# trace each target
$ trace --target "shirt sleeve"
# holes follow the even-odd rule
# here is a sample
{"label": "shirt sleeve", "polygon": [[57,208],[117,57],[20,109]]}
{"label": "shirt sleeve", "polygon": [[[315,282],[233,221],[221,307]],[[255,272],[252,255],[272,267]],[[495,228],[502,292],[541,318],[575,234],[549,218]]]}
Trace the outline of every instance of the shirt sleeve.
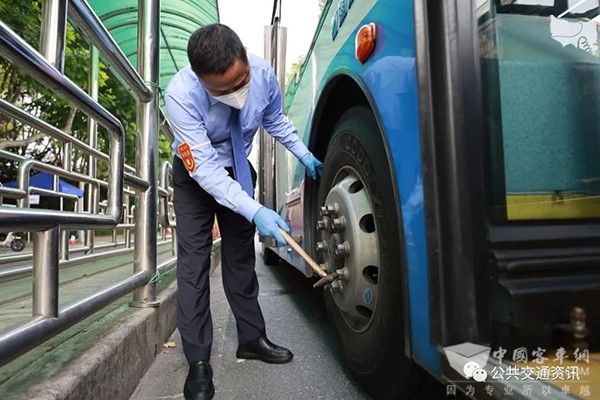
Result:
{"label": "shirt sleeve", "polygon": [[269,69],[269,77],[270,101],[263,115],[262,124],[266,131],[297,157],[299,159],[308,153],[309,151],[298,135],[297,129],[291,124],[283,113],[282,106],[282,97],[278,82],[272,69]]}
{"label": "shirt sleeve", "polygon": [[[174,95],[168,93],[165,100],[169,118],[177,144],[187,143],[191,151],[195,166],[187,171],[193,179],[220,204],[245,217],[248,221],[252,222],[252,218],[262,205],[253,199],[243,190],[238,182],[231,178],[220,162],[216,151],[213,147],[208,137],[203,118],[195,113],[190,112],[193,108]],[[183,159],[182,155],[176,151],[176,156]]]}

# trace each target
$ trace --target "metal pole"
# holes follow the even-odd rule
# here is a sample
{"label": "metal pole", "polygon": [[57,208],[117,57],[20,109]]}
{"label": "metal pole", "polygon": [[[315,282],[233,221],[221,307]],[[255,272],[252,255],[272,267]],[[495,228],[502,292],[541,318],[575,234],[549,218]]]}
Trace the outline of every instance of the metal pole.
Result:
{"label": "metal pole", "polygon": [[111,67],[111,70],[121,77],[137,96],[145,101],[151,100],[154,92],[145,84],[143,79],[133,67],[127,57],[103,24],[101,20],[95,13],[88,1],[82,0],[69,0],[69,16],[83,33],[88,41],[98,48],[103,57]]}
{"label": "metal pole", "polygon": [[[42,20],[40,42],[41,53],[59,72],[64,73],[65,44],[66,40],[67,14],[67,8],[68,4],[67,0],[44,0],[42,7]],[[68,231],[63,231],[61,235],[61,259],[68,260]],[[71,164],[70,159],[71,148],[69,143],[63,144],[63,167],[68,170]],[[55,176],[54,183],[54,190],[58,190],[58,177]],[[60,210],[63,211],[64,207],[63,199],[60,197]]]}
{"label": "metal pole", "polygon": [[[99,82],[99,54],[97,49],[93,44],[90,48],[90,56],[88,82],[88,91],[93,100],[98,100]],[[99,189],[97,185],[88,185],[88,202],[87,209],[90,214],[97,214],[99,207]],[[91,118],[88,118],[87,128],[90,147],[96,149],[98,144],[97,135],[97,121]],[[88,159],[88,175],[95,180],[97,176],[97,158],[91,154]],[[86,245],[89,249],[88,253],[94,253],[95,239],[95,230],[89,229],[86,235]]]}
{"label": "metal pole", "polygon": [[[153,93],[152,100],[145,102],[138,100],[137,109],[137,125],[139,131],[136,140],[136,168],[141,178],[149,182],[150,186],[146,192],[136,192],[134,272],[139,273],[146,270],[151,276],[155,275],[157,266],[157,244],[158,154],[159,120],[157,88],[159,75],[160,23],[160,0],[138,0],[138,70],[143,79],[151,88]],[[155,284],[148,284],[136,290],[131,305],[138,307],[158,307]]]}
{"label": "metal pole", "polygon": [[134,288],[140,286],[151,278],[146,272],[142,272],[125,279],[65,306],[60,311],[60,318],[36,318],[11,330],[0,332],[0,367],[20,355],[44,342],[50,338],[106,306],[115,300],[130,292]]}
{"label": "metal pole", "polygon": [[[60,242],[61,248],[60,254],[61,260],[69,260],[69,231],[65,229],[61,233],[61,238]],[[71,172],[72,167],[71,156],[71,148],[72,148],[70,143],[64,143],[63,148],[63,167],[66,171]],[[61,211],[64,210],[64,201],[63,197],[60,197],[60,205]],[[58,186],[57,190],[58,192],[60,188]]]}
{"label": "metal pole", "polygon": [[[277,201],[276,194],[276,176],[275,161],[276,157],[275,148],[275,142],[272,136],[268,135],[261,126],[260,130],[259,177],[261,190],[259,192],[259,199],[260,203],[271,209],[277,209],[276,205]],[[287,29],[279,26],[278,23],[271,26],[265,26],[264,33],[264,50],[265,58],[271,65],[275,71],[279,81],[280,87],[284,88],[285,72],[285,48]],[[275,245],[274,241],[261,237],[261,240],[269,245]]]}
{"label": "metal pole", "polygon": [[[124,216],[124,223],[129,225],[130,221],[130,199],[128,195],[126,195],[124,201],[125,205]],[[131,231],[130,229],[126,229],[125,231],[124,229],[124,235],[125,247],[130,249],[131,245]]]}
{"label": "metal pole", "polygon": [[44,0],[42,7],[42,19],[40,45],[40,52],[59,72],[64,73],[65,44],[66,38],[67,8],[68,4],[67,0]]}
{"label": "metal pole", "polygon": [[[109,174],[106,212],[102,215],[93,215],[60,211],[12,208],[0,207],[0,224],[3,229],[17,229],[22,232],[32,229],[49,229],[58,224],[68,228],[75,228],[80,225],[94,225],[98,227],[111,226],[115,224],[120,220],[122,211],[122,198],[124,174],[124,144],[125,132],[122,123],[103,107],[92,99],[74,83],[59,72],[37,51],[0,21],[0,53],[16,65],[25,70],[47,88],[62,96],[66,100],[71,102],[87,115],[96,119],[109,130],[110,145],[109,150]],[[139,185],[146,191],[148,183],[140,179]],[[77,177],[82,181],[80,174],[68,173],[72,177]],[[50,170],[52,166],[42,163],[46,170]],[[58,172],[52,172],[59,175],[63,172],[62,168],[57,168]]]}
{"label": "metal pole", "polygon": [[[135,205],[132,205],[130,208],[128,220],[128,223],[133,224],[135,227]],[[126,245],[130,247],[131,247],[132,239],[133,236],[130,230],[129,241]]]}
{"label": "metal pole", "polygon": [[33,316],[58,317],[58,274],[59,266],[58,243],[59,231],[58,226],[45,231],[35,232],[34,240],[33,271]]}
{"label": "metal pole", "polygon": [[171,239],[172,245],[171,247],[172,255],[176,255],[177,250],[176,229],[177,228],[173,227],[171,229],[172,241]]}
{"label": "metal pole", "polygon": [[[86,232],[84,229],[80,229],[79,232],[79,238],[78,242],[85,245],[86,241]],[[84,197],[80,197],[77,202],[77,206],[79,211],[85,211],[85,206]],[[86,185],[84,182],[80,182],[79,185],[80,190],[84,193]]]}
{"label": "metal pole", "polygon": [[278,29],[276,41],[277,51],[276,70],[275,70],[280,86],[280,90],[282,94],[282,108],[285,104],[284,100],[285,96],[285,89],[286,67],[286,56],[287,34],[287,28],[278,26],[277,31]]}

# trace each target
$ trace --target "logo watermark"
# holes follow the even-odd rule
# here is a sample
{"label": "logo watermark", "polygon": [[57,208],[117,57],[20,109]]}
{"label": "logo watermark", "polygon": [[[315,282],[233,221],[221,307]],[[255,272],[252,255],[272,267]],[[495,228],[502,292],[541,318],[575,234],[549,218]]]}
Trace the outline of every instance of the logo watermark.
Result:
{"label": "logo watermark", "polygon": [[[507,349],[500,348],[493,350],[489,347],[467,342],[459,345],[445,347],[444,351],[451,368],[458,372],[466,381],[461,386],[468,396],[475,396],[475,391],[479,389],[478,398],[487,398],[497,396],[500,390],[505,398],[518,395],[529,396],[536,394],[551,398],[573,394],[585,398],[592,398],[592,390],[588,378],[590,373],[589,368],[590,357],[589,350],[576,348],[572,353],[561,347],[552,354],[543,348],[538,347],[530,351],[524,347],[512,350],[512,360]],[[457,396],[457,385],[453,383],[446,386],[446,395],[450,397]],[[486,368],[491,357],[494,361],[493,367]],[[506,382],[505,385],[493,385],[497,382]]]}
{"label": "logo watermark", "polygon": [[484,382],[487,378],[487,373],[484,369],[488,361],[491,348],[467,342],[462,344],[446,347],[444,349],[447,358],[451,367],[458,372],[464,377],[468,379],[472,378],[478,382]]}

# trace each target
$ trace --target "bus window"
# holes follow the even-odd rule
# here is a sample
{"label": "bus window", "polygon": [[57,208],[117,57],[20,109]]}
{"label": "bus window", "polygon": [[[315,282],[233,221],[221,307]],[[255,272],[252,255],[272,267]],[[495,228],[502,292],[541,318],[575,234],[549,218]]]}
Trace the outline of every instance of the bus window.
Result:
{"label": "bus window", "polygon": [[501,13],[547,16],[553,15],[557,17],[587,17],[590,15],[597,16],[598,0],[496,0],[495,2],[497,5],[496,12]]}
{"label": "bus window", "polygon": [[[484,125],[487,145],[488,181],[492,202],[491,211],[494,221],[600,218],[600,56],[598,28],[600,9],[598,0],[491,0],[485,4],[475,0],[478,7],[480,47],[484,103]],[[482,10],[486,13],[485,18],[481,17]]]}

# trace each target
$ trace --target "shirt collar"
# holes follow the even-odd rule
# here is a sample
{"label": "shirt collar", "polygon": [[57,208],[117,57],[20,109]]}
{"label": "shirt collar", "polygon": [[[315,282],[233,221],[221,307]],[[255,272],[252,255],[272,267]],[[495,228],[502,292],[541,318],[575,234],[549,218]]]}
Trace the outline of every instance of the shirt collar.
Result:
{"label": "shirt collar", "polygon": [[205,90],[207,96],[208,96],[211,106],[213,106],[220,102],[216,99]]}
{"label": "shirt collar", "polygon": [[205,89],[200,80],[191,69],[191,66],[190,68],[190,72],[193,76],[193,77],[197,82],[198,87],[202,90],[207,97],[211,105],[212,106],[213,106],[219,102],[217,99],[216,99]]}
{"label": "shirt collar", "polygon": [[198,78],[195,79],[198,79],[198,84],[201,89],[202,87],[202,89],[207,97],[211,105],[212,106],[213,106],[220,102],[212,96],[204,87],[201,82]]}

